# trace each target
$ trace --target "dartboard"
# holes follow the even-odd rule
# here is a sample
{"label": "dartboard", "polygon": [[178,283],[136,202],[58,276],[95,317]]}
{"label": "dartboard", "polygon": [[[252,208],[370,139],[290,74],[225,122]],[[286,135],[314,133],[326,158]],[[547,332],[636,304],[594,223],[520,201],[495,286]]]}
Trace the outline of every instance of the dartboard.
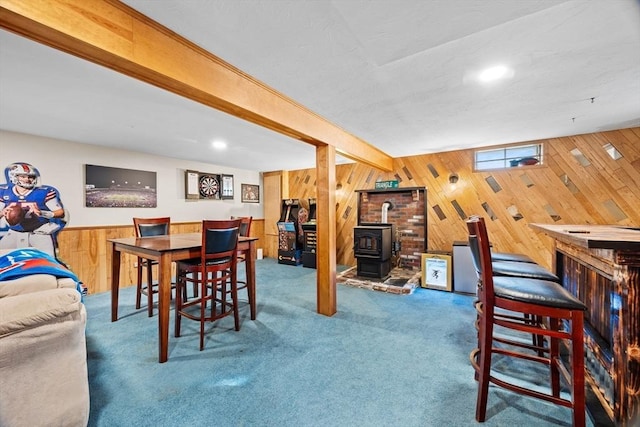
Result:
{"label": "dartboard", "polygon": [[219,183],[218,179],[214,176],[210,175],[202,175],[199,179],[199,190],[201,198],[219,198]]}

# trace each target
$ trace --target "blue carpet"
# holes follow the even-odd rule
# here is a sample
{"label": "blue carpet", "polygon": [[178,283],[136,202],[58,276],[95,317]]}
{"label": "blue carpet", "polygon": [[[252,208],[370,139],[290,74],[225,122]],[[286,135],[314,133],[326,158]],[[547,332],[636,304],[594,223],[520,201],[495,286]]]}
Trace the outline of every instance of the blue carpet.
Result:
{"label": "blue carpet", "polygon": [[476,343],[472,297],[434,290],[418,289],[411,295],[397,295],[338,285],[338,313],[331,317],[316,314],[316,272],[312,269],[277,264],[272,258],[257,261],[258,318],[254,322],[249,319],[248,306],[242,305],[241,331],[234,331],[232,317],[213,324],[206,337],[204,352],[198,350],[198,323],[184,318],[181,338],[173,338],[173,308],[171,314],[168,363],[158,364],[157,309],[153,318],[148,318],[146,307],[135,311],[135,293],[132,287],[121,290],[118,322],[110,322],[110,293],[91,295],[86,298],[88,360],[91,401],[90,426],[481,426],[571,426],[570,410],[494,388],[490,390],[487,422],[479,424],[474,421],[476,386],[467,356]]}

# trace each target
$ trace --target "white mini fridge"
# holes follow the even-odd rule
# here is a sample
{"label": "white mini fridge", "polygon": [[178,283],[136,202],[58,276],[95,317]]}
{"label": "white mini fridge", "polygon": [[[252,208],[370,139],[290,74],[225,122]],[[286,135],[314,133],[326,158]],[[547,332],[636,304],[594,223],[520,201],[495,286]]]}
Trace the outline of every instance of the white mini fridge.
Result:
{"label": "white mini fridge", "polygon": [[453,248],[452,260],[453,264],[453,291],[455,292],[467,294],[477,294],[476,290],[478,277],[473,264],[471,252],[467,241],[453,241]]}

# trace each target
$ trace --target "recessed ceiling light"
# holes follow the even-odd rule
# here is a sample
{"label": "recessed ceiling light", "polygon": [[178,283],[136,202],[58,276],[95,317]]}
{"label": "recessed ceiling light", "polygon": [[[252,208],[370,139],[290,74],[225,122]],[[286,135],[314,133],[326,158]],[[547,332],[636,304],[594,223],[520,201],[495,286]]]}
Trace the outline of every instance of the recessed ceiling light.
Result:
{"label": "recessed ceiling light", "polygon": [[212,147],[217,150],[223,150],[227,148],[227,143],[222,141],[218,141],[220,140],[212,142]]}
{"label": "recessed ceiling light", "polygon": [[513,77],[513,70],[503,65],[497,66],[488,68],[479,73],[478,80],[482,82],[489,82],[501,79]]}

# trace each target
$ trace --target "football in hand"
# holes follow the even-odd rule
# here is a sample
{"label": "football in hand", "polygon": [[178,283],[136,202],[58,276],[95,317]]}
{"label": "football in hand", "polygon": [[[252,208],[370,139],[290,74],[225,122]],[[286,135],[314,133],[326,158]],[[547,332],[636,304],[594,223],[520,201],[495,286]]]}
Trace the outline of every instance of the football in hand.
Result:
{"label": "football in hand", "polygon": [[5,217],[8,224],[12,226],[19,224],[24,218],[24,211],[20,205],[15,204],[8,207],[5,211]]}

